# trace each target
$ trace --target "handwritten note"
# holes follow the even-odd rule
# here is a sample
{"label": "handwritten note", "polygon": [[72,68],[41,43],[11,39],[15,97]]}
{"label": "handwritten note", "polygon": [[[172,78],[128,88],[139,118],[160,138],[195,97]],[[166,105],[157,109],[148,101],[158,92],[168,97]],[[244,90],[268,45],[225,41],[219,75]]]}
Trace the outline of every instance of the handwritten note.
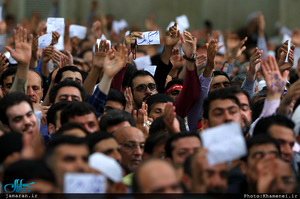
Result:
{"label": "handwritten note", "polygon": [[290,61],[289,60],[288,57],[289,59],[289,54],[291,46],[291,40],[288,40],[288,49],[285,61],[286,63]]}
{"label": "handwritten note", "polygon": [[150,73],[154,76],[157,66],[155,65],[149,65],[151,66],[146,66],[144,69],[144,70],[149,72]]}
{"label": "handwritten note", "polygon": [[43,49],[50,45],[52,41],[52,32],[47,34],[46,34],[39,37],[38,40],[38,49]]}
{"label": "handwritten note", "polygon": [[57,44],[53,46],[58,50],[63,50],[64,48],[64,33],[65,27],[64,18],[48,18],[47,21],[47,33],[54,32],[52,31],[57,31],[60,35],[60,37]]}
{"label": "handwritten note", "polygon": [[143,37],[142,39],[138,38],[137,39],[137,45],[149,45],[160,44],[160,40],[159,31],[151,31],[147,32],[143,32],[142,37]]}
{"label": "handwritten note", "polygon": [[83,26],[72,24],[71,26],[70,24],[69,31],[69,37],[71,38],[76,36],[77,37],[80,39],[84,39],[86,37],[86,33],[87,29],[85,26]]}
{"label": "handwritten note", "polygon": [[208,149],[207,158],[210,165],[214,165],[219,163],[231,161],[241,157],[247,154],[247,150],[245,141],[242,133],[241,128],[239,123],[229,123],[212,128],[210,128],[201,133],[201,136],[203,147]]}
{"label": "handwritten note", "polygon": [[18,62],[13,58],[12,57],[10,53],[11,52],[6,51],[8,52],[5,52],[4,54],[8,60],[10,64],[18,64]]}
{"label": "handwritten note", "polygon": [[73,173],[66,173],[64,177],[64,193],[105,193],[106,191],[106,179],[103,175],[97,174],[93,174]]}
{"label": "handwritten note", "polygon": [[145,55],[147,56],[144,56],[137,58],[134,60],[133,60],[138,70],[142,70],[147,66],[153,65],[152,64],[151,59],[149,55]]}
{"label": "handwritten note", "polygon": [[121,19],[120,21],[114,20],[112,24],[112,29],[113,29],[115,33],[119,34],[121,30],[122,32],[127,26],[128,28],[128,24],[125,19]]}
{"label": "handwritten note", "polygon": [[2,22],[2,6],[0,6],[0,22]]}

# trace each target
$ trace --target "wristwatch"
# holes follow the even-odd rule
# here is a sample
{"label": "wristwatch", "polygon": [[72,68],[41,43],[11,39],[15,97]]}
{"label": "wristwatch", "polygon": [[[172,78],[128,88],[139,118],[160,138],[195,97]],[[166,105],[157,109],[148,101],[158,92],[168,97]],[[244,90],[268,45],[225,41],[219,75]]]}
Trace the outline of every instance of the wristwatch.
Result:
{"label": "wristwatch", "polygon": [[195,62],[197,57],[197,56],[194,52],[191,58],[189,58],[185,55],[183,55],[183,58],[191,62]]}

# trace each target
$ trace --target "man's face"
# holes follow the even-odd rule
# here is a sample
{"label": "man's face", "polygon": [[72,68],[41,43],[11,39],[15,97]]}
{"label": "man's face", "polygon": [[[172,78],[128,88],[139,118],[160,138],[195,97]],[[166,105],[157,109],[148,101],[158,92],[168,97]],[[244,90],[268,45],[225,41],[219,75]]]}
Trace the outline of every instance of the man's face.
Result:
{"label": "man's face", "polygon": [[182,90],[181,89],[177,89],[172,91],[167,95],[171,97],[174,102],[176,101],[180,94]]}
{"label": "man's face", "polygon": [[121,164],[122,160],[122,158],[119,150],[119,146],[117,142],[114,138],[110,138],[102,140],[95,145],[93,149],[94,152],[99,152],[104,154],[108,156],[113,158]]}
{"label": "man's face", "polygon": [[29,104],[25,101],[24,101],[19,104],[10,107],[6,110],[6,114],[8,118],[9,129],[10,127],[11,131],[13,131],[23,133],[28,133],[33,134],[38,133],[38,126],[36,117],[33,110],[32,109]]}
{"label": "man's face", "polygon": [[199,139],[195,137],[185,137],[177,140],[172,143],[173,148],[172,155],[172,162],[175,163],[183,164],[186,159],[189,155],[191,155],[201,148],[201,143]]}
{"label": "man's face", "polygon": [[89,153],[88,148],[86,145],[78,145],[64,144],[66,145],[62,145],[58,146],[55,150],[54,159],[54,166],[53,171],[58,182],[59,187],[63,187],[64,174],[70,172],[76,173],[77,172],[87,172],[89,171],[88,160]]}
{"label": "man's face", "polygon": [[72,122],[81,124],[89,133],[93,133],[97,131],[99,131],[99,124],[97,119],[94,113],[90,113],[82,116],[76,116],[69,118],[68,122]]}
{"label": "man's face", "polygon": [[268,131],[269,131],[270,136],[278,140],[280,144],[280,148],[282,157],[283,160],[287,162],[291,162],[293,158],[293,151],[292,149],[294,145],[295,140],[294,139],[294,133],[292,129],[282,126],[274,124],[274,125],[270,126]]}
{"label": "man's face", "polygon": [[213,92],[211,91],[219,89],[223,88],[231,86],[230,85],[230,83],[227,77],[223,75],[219,75],[217,76],[216,76],[213,78],[211,83],[210,86],[209,92]]}
{"label": "man's face", "polygon": [[278,157],[279,159],[279,152],[276,147],[275,145],[270,143],[271,144],[266,144],[256,145],[252,146],[248,152],[247,163],[247,170],[246,172],[247,178],[250,182],[255,183],[257,182],[258,176],[256,170],[258,162],[264,158],[269,156]]}
{"label": "man's face", "polygon": [[124,106],[119,102],[110,100],[107,100],[105,104],[105,112],[106,112],[113,109],[124,110]]}
{"label": "man's face", "polygon": [[56,98],[54,103],[62,102],[63,101],[80,101],[81,103],[82,99],[81,94],[79,90],[75,87],[69,86],[65,86],[67,87],[63,87],[58,90]]}
{"label": "man's face", "polygon": [[141,193],[182,193],[182,190],[179,182],[175,172],[173,168],[165,162],[152,161],[143,166],[140,170],[138,174],[138,180],[141,191]]}
{"label": "man's face", "polygon": [[242,121],[241,120],[242,124],[242,128],[243,126],[244,128],[245,124],[244,118],[248,123],[249,126],[251,123],[252,110],[250,109],[250,105],[248,99],[246,95],[242,93],[237,94],[236,96],[238,99],[241,105],[241,109]]}
{"label": "man's face", "polygon": [[13,83],[13,79],[14,75],[10,75],[12,76],[7,76],[3,81],[3,86],[2,88],[4,96],[9,93],[9,92],[11,88]]}
{"label": "man's face", "polygon": [[230,99],[219,99],[212,101],[209,106],[209,108],[208,119],[205,119],[203,124],[205,128],[213,127],[226,123],[233,122],[237,122],[241,123],[241,114],[239,106],[232,100]]}
{"label": "man's face", "polygon": [[120,151],[122,158],[122,165],[126,170],[130,172],[134,171],[141,162],[143,153],[144,153],[145,139],[143,134],[142,131],[135,127],[123,127],[122,129],[118,129],[120,130],[115,134],[117,139],[120,146]]}
{"label": "man's face", "polygon": [[30,98],[33,104],[34,103],[40,103],[41,100],[43,96],[43,90],[41,85],[42,85],[41,79],[39,75],[36,73],[32,71],[29,71],[28,74],[27,92],[27,94]]}
{"label": "man's face", "polygon": [[[147,98],[152,95],[155,94],[157,94],[156,85],[154,79],[150,76],[146,75],[148,76],[139,76],[133,79],[132,83],[133,87],[132,90],[134,99],[137,107],[141,107],[142,103],[142,102],[146,102]],[[150,85],[150,89],[149,87]]]}
{"label": "man's face", "polygon": [[164,113],[165,108],[166,104],[167,103],[157,103],[153,104],[150,108],[150,110],[149,117],[153,119],[154,120],[158,117],[163,115]]}
{"label": "man's face", "polygon": [[215,68],[216,70],[220,70],[222,68],[223,64],[225,61],[225,57],[220,55],[216,55],[214,60],[215,64]]}
{"label": "man's face", "polygon": [[80,73],[76,71],[74,72],[69,70],[67,71],[66,71],[62,73],[62,77],[61,81],[68,80],[76,81],[77,82],[81,84],[81,86],[83,82],[82,81],[82,77],[81,73]]}

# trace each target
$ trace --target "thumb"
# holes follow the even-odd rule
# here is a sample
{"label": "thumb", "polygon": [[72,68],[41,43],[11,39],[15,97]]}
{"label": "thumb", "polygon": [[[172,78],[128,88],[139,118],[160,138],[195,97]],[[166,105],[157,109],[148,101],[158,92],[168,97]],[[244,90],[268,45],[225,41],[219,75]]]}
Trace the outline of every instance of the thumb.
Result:
{"label": "thumb", "polygon": [[286,81],[289,74],[289,71],[287,70],[285,70],[283,74],[283,78],[285,82]]}
{"label": "thumb", "polygon": [[10,52],[11,55],[13,51],[13,50],[10,46],[5,46],[5,49]]}

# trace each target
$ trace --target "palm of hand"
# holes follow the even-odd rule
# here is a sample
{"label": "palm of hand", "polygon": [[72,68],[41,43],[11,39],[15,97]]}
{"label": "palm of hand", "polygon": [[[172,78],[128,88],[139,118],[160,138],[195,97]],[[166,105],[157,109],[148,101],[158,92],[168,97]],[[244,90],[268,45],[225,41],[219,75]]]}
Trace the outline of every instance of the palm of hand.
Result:
{"label": "palm of hand", "polygon": [[98,67],[102,67],[106,56],[106,52],[100,51],[99,52],[95,52],[93,63],[94,65]]}
{"label": "palm of hand", "polygon": [[175,46],[179,40],[180,39],[178,34],[177,36],[177,32],[173,32],[172,34],[171,32],[171,35],[165,37],[165,44],[169,46]]}
{"label": "palm of hand", "polygon": [[31,54],[31,46],[29,44],[23,43],[16,43],[15,46],[15,51],[10,55],[19,63],[28,63],[30,62]]}
{"label": "palm of hand", "polygon": [[119,56],[117,56],[113,59],[110,59],[107,55],[106,58],[104,60],[104,68],[105,72],[109,77],[113,77],[120,69],[121,68],[123,67],[123,64],[125,60],[123,59]]}
{"label": "palm of hand", "polygon": [[268,91],[272,93],[281,93],[284,89],[285,85],[285,81],[281,76],[279,72],[271,72],[269,76],[269,82],[271,83],[267,84],[268,86]]}

